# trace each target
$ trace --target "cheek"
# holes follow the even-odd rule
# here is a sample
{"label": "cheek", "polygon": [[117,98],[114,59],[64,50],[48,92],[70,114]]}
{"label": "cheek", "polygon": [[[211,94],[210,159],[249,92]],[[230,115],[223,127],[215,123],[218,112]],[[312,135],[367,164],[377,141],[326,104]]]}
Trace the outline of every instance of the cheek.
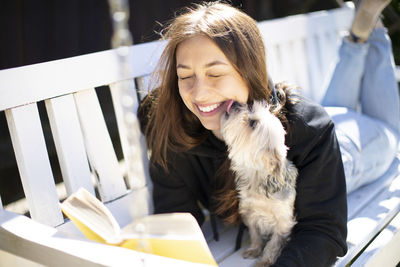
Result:
{"label": "cheek", "polygon": [[223,86],[224,95],[228,98],[234,99],[240,103],[246,103],[248,99],[249,91],[248,87],[247,86],[241,78],[235,77],[236,78],[229,79]]}
{"label": "cheek", "polygon": [[236,84],[237,89],[238,99],[241,103],[246,103],[248,99],[249,93],[249,89],[247,85],[243,79],[242,79],[240,75],[237,79]]}
{"label": "cheek", "polygon": [[241,103],[246,103],[248,99],[249,94],[249,90],[247,86],[244,85],[237,88],[238,97],[238,101]]}
{"label": "cheek", "polygon": [[190,97],[190,93],[186,90],[180,88],[182,87],[179,87],[179,92],[180,96],[184,103],[187,108],[192,111],[192,109],[191,104],[190,106],[191,101],[189,101]]}

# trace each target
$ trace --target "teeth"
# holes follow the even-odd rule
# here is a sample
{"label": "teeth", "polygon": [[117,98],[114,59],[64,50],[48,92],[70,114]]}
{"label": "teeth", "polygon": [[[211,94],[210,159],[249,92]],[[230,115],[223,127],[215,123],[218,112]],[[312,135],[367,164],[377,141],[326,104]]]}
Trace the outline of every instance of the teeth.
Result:
{"label": "teeth", "polygon": [[214,110],[220,106],[222,104],[220,103],[218,104],[216,104],[204,107],[198,106],[199,108],[202,112],[210,112]]}

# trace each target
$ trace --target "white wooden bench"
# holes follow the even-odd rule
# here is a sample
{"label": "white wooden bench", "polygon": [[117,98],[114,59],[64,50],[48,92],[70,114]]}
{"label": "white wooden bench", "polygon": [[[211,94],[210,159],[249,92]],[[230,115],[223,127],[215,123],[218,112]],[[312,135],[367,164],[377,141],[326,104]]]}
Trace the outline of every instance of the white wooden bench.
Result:
{"label": "white wooden bench", "polygon": [[[98,195],[116,217],[122,227],[135,217],[151,213],[152,205],[150,200],[151,184],[147,171],[147,153],[137,123],[135,128],[136,144],[133,148],[128,147],[119,89],[118,85],[125,80],[133,90],[143,88],[159,57],[165,42],[151,42],[130,47],[132,69],[128,74],[120,71],[118,57],[113,50],[34,65],[0,71],[0,110],[5,112],[31,219],[12,211],[11,204],[0,208],[0,266],[7,266],[38,263],[43,265],[74,266],[78,264],[92,266],[116,265],[120,266],[140,264],[140,255],[130,250],[87,242],[70,221],[65,221],[58,206],[59,199],[63,197],[56,188],[65,188],[66,194],[76,191],[81,186]],[[353,7],[349,5],[335,10],[318,12],[261,22],[259,26],[267,45],[267,55],[274,80],[286,80],[299,84],[304,90],[304,94],[318,101],[322,98],[323,79],[337,50],[340,32],[349,28],[353,14]],[[344,266],[354,261],[354,266],[362,266],[367,262],[373,264],[385,262],[389,267],[400,260],[395,252],[400,243],[400,175],[400,159],[392,164],[389,171],[379,180],[350,194],[348,199],[349,213],[349,252],[337,262],[337,266]],[[124,155],[133,155],[137,172],[126,174],[122,163],[117,160],[94,88],[106,85],[110,87]],[[202,227],[214,256],[220,266],[251,266],[255,260],[245,260],[240,255],[241,250],[235,252],[234,247],[237,229],[219,226],[220,241],[213,240],[209,222]],[[45,102],[64,182],[60,185],[55,185],[36,103]],[[148,258],[147,266],[161,266],[158,257]],[[181,261],[165,260],[162,266],[179,266]],[[137,110],[138,100],[131,104],[133,110]],[[247,246],[245,238],[242,246]]]}

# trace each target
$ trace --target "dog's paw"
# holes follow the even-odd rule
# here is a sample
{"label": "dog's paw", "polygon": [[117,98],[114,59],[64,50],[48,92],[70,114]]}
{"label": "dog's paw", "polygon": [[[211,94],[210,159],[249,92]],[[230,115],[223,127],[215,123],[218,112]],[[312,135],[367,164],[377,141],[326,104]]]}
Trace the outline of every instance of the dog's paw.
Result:
{"label": "dog's paw", "polygon": [[245,258],[257,258],[261,253],[261,249],[259,248],[250,248],[246,250],[242,253],[242,256]]}

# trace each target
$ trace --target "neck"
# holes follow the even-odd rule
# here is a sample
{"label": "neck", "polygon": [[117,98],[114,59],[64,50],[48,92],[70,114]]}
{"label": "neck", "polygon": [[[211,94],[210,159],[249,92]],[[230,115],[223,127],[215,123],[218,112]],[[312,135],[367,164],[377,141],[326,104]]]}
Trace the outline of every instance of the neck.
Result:
{"label": "neck", "polygon": [[212,130],[212,132],[219,140],[224,141],[223,137],[222,136],[222,135],[219,130]]}

